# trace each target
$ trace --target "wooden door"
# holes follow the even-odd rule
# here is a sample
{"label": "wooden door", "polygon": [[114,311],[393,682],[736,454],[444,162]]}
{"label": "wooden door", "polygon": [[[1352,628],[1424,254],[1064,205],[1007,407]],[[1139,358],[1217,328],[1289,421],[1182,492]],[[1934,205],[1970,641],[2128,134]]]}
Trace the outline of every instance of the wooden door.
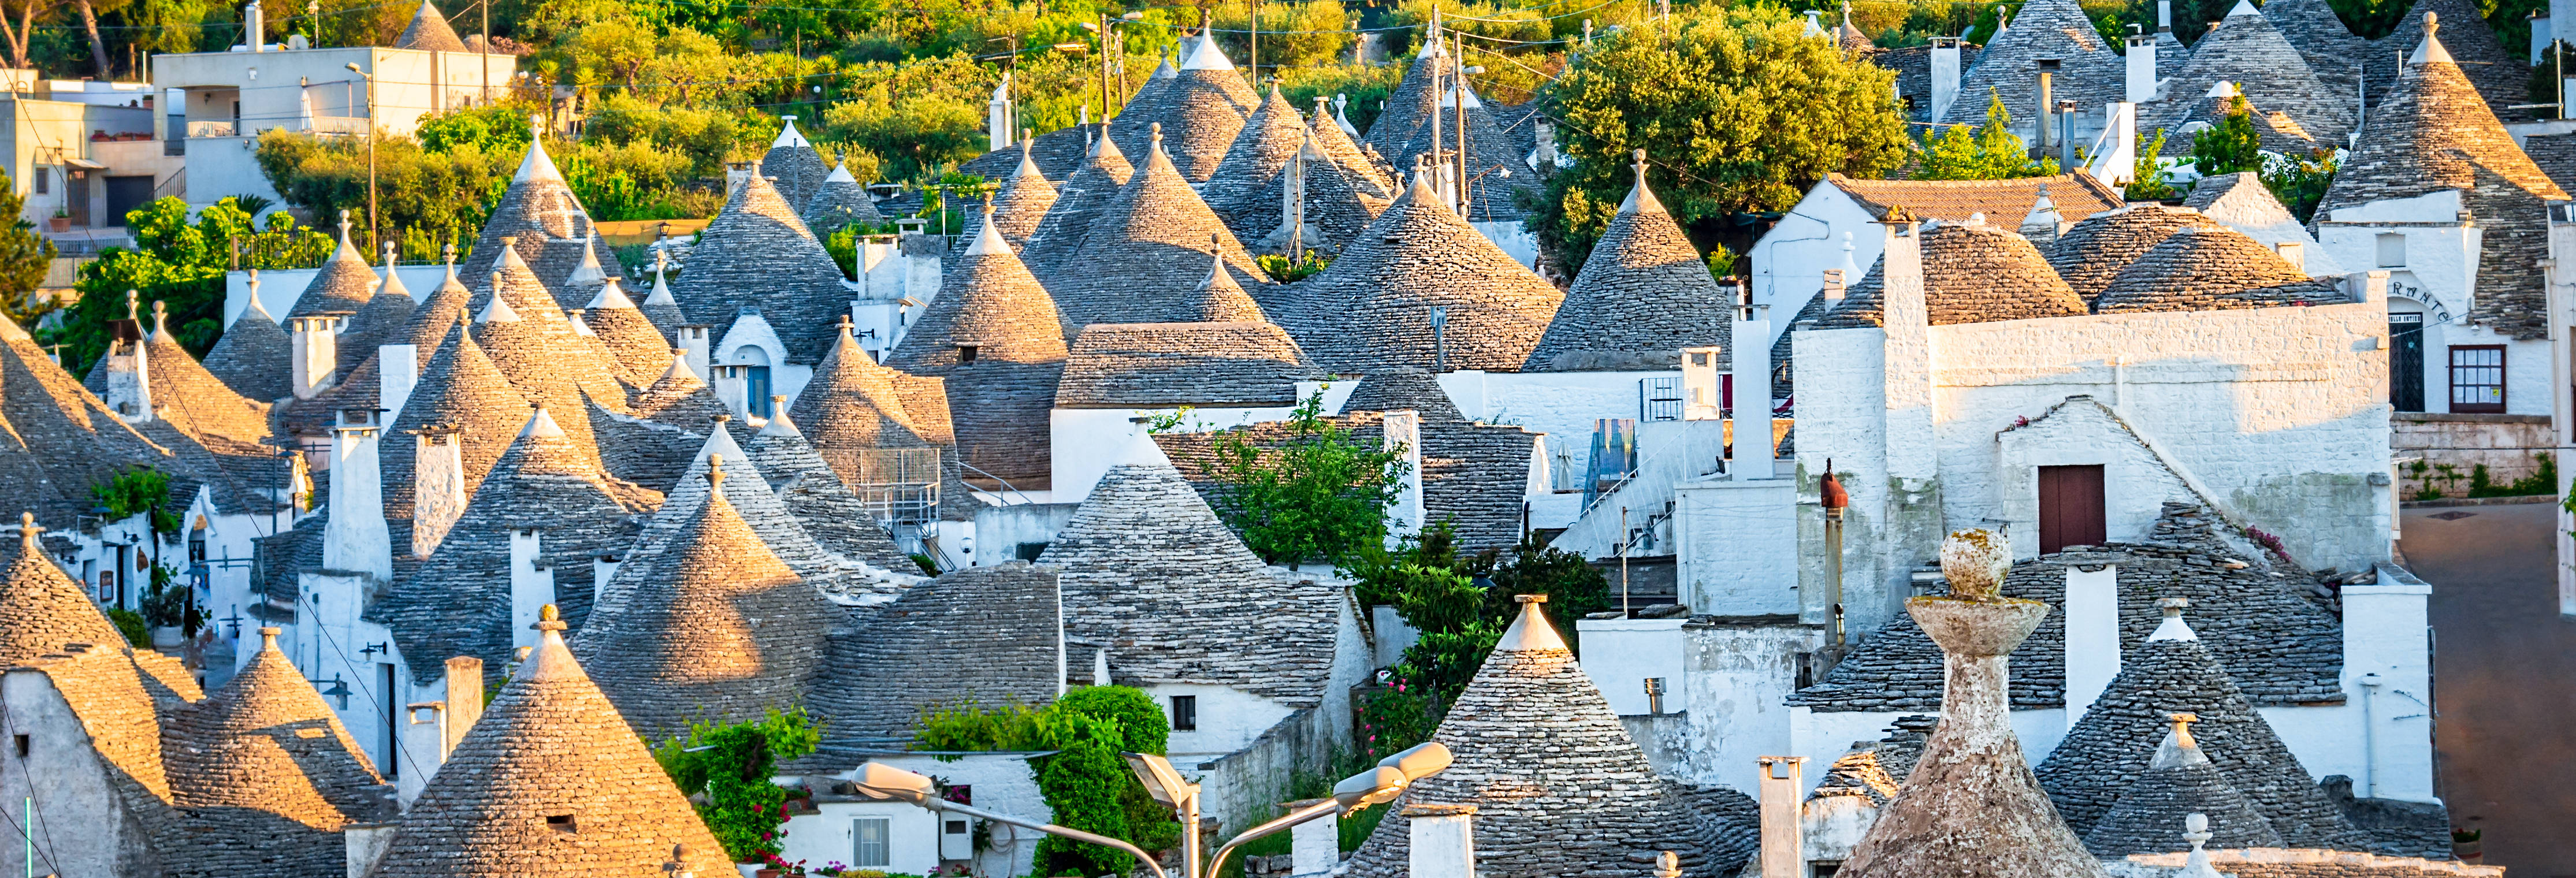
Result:
{"label": "wooden door", "polygon": [[2066,546],[2097,546],[2107,541],[2103,465],[2043,466],[2038,468],[2040,554],[2056,553]]}

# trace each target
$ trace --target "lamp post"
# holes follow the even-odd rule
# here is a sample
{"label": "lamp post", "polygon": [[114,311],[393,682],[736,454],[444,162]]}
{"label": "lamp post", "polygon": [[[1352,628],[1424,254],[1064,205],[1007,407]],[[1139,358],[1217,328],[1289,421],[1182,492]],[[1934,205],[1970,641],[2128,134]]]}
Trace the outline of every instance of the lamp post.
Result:
{"label": "lamp post", "polygon": [[373,107],[375,103],[375,82],[372,76],[353,62],[345,65],[347,69],[364,79],[367,87],[366,110],[369,175],[368,186],[368,215],[369,247],[375,246],[378,241],[378,227],[376,140],[373,119]]}
{"label": "lamp post", "polygon": [[[1446,746],[1432,741],[1389,756],[1374,767],[1337,783],[1330,797],[1244,831],[1220,846],[1203,865],[1198,859],[1198,785],[1186,782],[1163,756],[1128,752],[1121,755],[1157,802],[1172,808],[1184,819],[1182,878],[1201,878],[1218,874],[1226,857],[1241,845],[1331,813],[1346,815],[1365,807],[1393,801],[1414,782],[1447,769],[1453,757]],[[1159,878],[1171,878],[1149,854],[1125,841],[1082,831],[998,814],[940,799],[927,776],[871,761],[858,768],[854,784],[865,795],[913,804],[934,811],[952,811],[996,822],[1115,848],[1136,857]]]}

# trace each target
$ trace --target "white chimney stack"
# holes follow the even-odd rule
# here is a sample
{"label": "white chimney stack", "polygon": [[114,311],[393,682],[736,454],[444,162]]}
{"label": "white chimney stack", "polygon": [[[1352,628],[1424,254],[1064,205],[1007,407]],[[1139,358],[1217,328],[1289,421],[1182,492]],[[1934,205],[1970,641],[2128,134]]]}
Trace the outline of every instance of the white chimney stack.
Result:
{"label": "white chimney stack", "polygon": [[2147,103],[2155,98],[2158,85],[2156,70],[2156,36],[2152,34],[2137,34],[2126,37],[2126,77],[2125,101],[2131,103]]}
{"label": "white chimney stack", "polygon": [[1408,820],[1410,849],[1409,878],[1476,878],[1472,823],[1476,808],[1471,805],[1414,804],[1405,806],[1402,813]]}
{"label": "white chimney stack", "polygon": [[1883,381],[1882,392],[1887,415],[1883,446],[1891,478],[1927,480],[1935,477],[1932,365],[1934,358],[1929,331],[1921,243],[1924,230],[1911,216],[1894,207],[1881,221],[1885,240],[1882,252]]}
{"label": "white chimney stack", "polygon": [[1733,459],[1736,465],[1730,472],[1736,480],[1764,480],[1776,477],[1772,406],[1770,402],[1771,377],[1769,305],[1753,304],[1743,285],[1732,281],[1721,281],[1720,290],[1735,294],[1733,338],[1741,340],[1732,356],[1734,409]]}
{"label": "white chimney stack", "polygon": [[477,657],[459,656],[446,660],[441,700],[409,703],[400,746],[406,755],[404,767],[417,769],[402,771],[396,775],[397,797],[406,807],[417,798],[484,710],[483,662]]}
{"label": "white chimney stack", "polygon": [[678,345],[685,353],[685,358],[693,373],[702,376],[710,375],[710,357],[711,341],[709,335],[710,327],[703,325],[683,325],[677,329]]}
{"label": "white chimney stack", "polygon": [[1931,73],[1931,108],[1929,120],[1936,123],[1942,120],[1956,99],[1960,86],[1963,37],[1933,37],[1931,41],[1930,69]]}
{"label": "white chimney stack", "polygon": [[336,367],[336,335],[343,315],[323,314],[290,318],[288,322],[292,345],[292,393],[296,399],[311,399],[332,384]]}
{"label": "white chimney stack", "polygon": [[2304,242],[2284,241],[2276,243],[2275,248],[2277,253],[2294,267],[2304,272],[2305,268],[2304,251]]}
{"label": "white chimney stack", "polygon": [[334,438],[329,504],[331,515],[325,530],[323,566],[325,570],[370,575],[380,582],[391,578],[391,552],[382,501],[378,448],[380,426],[372,409],[341,410],[341,422],[332,428]]}
{"label": "white chimney stack", "polygon": [[2065,558],[2064,633],[2065,700],[2069,726],[2084,714],[2120,671],[2122,664],[2117,580],[2118,560],[2114,555],[2095,560],[2078,557]]}
{"label": "white chimney stack", "polygon": [[387,344],[378,346],[378,360],[380,369],[379,408],[385,410],[384,421],[389,425],[399,418],[399,413],[418,380],[419,364],[417,346],[410,344]]}
{"label": "white chimney stack", "polygon": [[249,52],[262,52],[264,39],[264,14],[260,0],[251,0],[244,8],[243,16],[245,37]]}
{"label": "white chimney stack", "polygon": [[554,575],[550,566],[543,562],[541,550],[541,531],[531,528],[514,528],[511,533],[509,569],[511,585],[512,623],[515,647],[535,647],[541,635],[531,627],[540,620],[543,608],[557,602]]}
{"label": "white chimney stack", "polygon": [[1382,431],[1384,450],[1400,455],[1406,464],[1395,502],[1388,511],[1387,547],[1391,549],[1406,536],[1420,533],[1428,522],[1422,481],[1421,420],[1418,412],[1410,410],[1382,412]]}
{"label": "white chimney stack", "polygon": [[464,511],[468,499],[461,457],[460,432],[454,425],[445,425],[419,430],[415,441],[413,521],[410,550],[414,558],[428,558]]}
{"label": "white chimney stack", "polygon": [[[127,424],[144,424],[153,420],[153,406],[149,375],[147,347],[138,318],[138,293],[130,289],[127,294],[128,318],[112,324],[110,345],[104,359],[106,386],[103,401]],[[156,317],[161,313],[156,302]],[[131,338],[125,335],[130,331],[134,333]]]}
{"label": "white chimney stack", "polygon": [[1763,756],[1756,759],[1760,767],[1759,800],[1760,878],[1806,878],[1801,817],[1802,766],[1806,757],[1784,756]]}

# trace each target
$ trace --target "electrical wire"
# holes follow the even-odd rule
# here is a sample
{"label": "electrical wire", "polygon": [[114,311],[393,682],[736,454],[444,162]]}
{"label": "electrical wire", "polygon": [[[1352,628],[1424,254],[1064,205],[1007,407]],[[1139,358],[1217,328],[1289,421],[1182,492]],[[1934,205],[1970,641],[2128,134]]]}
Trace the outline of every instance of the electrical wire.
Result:
{"label": "electrical wire", "polygon": [[[388,725],[388,747],[414,772],[422,771],[419,765],[413,758],[409,750],[400,746],[398,729],[392,724],[400,717],[386,711],[386,703],[378,700],[372,690],[363,681],[359,681],[358,689],[365,695],[370,704]],[[311,608],[314,629],[342,660],[345,666],[355,670],[361,663],[351,659],[330,634],[327,627],[321,622],[318,603],[309,595],[302,595],[303,602]],[[427,778],[428,774],[416,774],[415,777]],[[396,677],[400,678],[400,668]]]}

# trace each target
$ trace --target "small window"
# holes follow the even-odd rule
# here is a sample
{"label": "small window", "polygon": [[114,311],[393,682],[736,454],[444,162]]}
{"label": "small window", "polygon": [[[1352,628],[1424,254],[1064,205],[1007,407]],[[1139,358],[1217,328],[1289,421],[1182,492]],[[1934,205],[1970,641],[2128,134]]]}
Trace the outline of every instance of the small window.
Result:
{"label": "small window", "polygon": [[2402,233],[2381,233],[2376,236],[2377,267],[2402,267],[2406,265],[2406,236]]}
{"label": "small window", "polygon": [[50,173],[48,169],[43,167],[38,167],[33,170],[32,184],[34,194],[50,194]]}
{"label": "small window", "polygon": [[1050,543],[1042,542],[1024,542],[1016,544],[1014,551],[1014,557],[1018,560],[1035,563],[1039,559]]}
{"label": "small window", "polygon": [[1695,352],[1691,354],[1692,366],[1704,367],[1709,365],[1709,354],[1705,352]]}
{"label": "small window", "polygon": [[23,759],[29,756],[31,751],[31,745],[30,736],[26,734],[16,734],[14,738],[14,748],[16,756]]}
{"label": "small window", "polygon": [[569,834],[577,834],[578,830],[575,816],[571,814],[559,814],[555,815],[546,815],[545,820],[548,827],[558,832]]}
{"label": "small window", "polygon": [[883,868],[890,865],[889,839],[890,833],[890,818],[875,817],[871,818],[858,818],[854,820],[854,843],[853,866],[865,868]]}
{"label": "small window", "polygon": [[1197,728],[1196,717],[1196,696],[1172,696],[1170,700],[1172,729],[1176,731],[1193,731]]}
{"label": "small window", "polygon": [[2505,349],[2499,345],[2476,346],[2452,346],[2449,352],[2450,412],[2455,413],[2505,413]]}
{"label": "small window", "polygon": [[960,364],[976,362],[978,353],[978,345],[958,345],[958,355]]}

